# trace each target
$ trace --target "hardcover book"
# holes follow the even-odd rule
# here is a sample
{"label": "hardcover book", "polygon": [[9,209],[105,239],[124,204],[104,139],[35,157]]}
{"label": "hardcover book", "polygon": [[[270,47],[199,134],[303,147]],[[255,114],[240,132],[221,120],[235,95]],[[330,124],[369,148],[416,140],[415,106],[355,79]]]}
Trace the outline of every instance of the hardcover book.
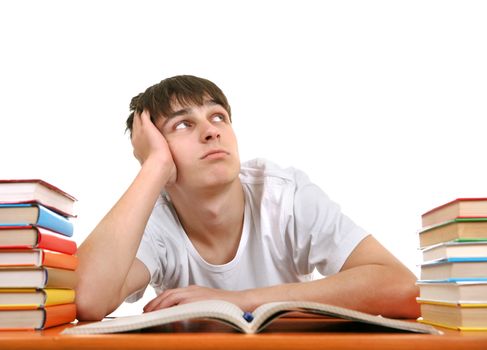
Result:
{"label": "hardcover book", "polygon": [[75,270],[77,266],[78,261],[76,256],[39,249],[0,249],[0,267],[23,267],[30,266],[41,267],[43,266],[48,267],[52,267],[71,270]]}
{"label": "hardcover book", "polygon": [[71,322],[75,320],[76,314],[76,308],[75,304],[64,304],[60,305],[55,305],[33,310],[26,309],[14,310],[0,310],[0,330],[38,330],[47,328]]}
{"label": "hardcover book", "polygon": [[436,225],[423,228],[419,233],[420,247],[423,248],[427,246],[458,239],[472,240],[481,239],[487,239],[487,218],[458,218]]}
{"label": "hardcover book", "polygon": [[482,304],[470,303],[464,303],[460,304],[454,303],[449,303],[433,302],[425,300],[418,300],[420,304],[422,317],[418,320],[423,323],[447,328],[465,331],[487,331],[487,303]]}
{"label": "hardcover book", "polygon": [[458,239],[453,241],[445,242],[430,246],[422,250],[423,261],[427,262],[428,261],[449,258],[474,257],[487,257],[487,240],[470,240]]}
{"label": "hardcover book", "polygon": [[478,281],[487,280],[487,257],[481,258],[450,258],[424,263],[421,266],[421,280],[438,280],[455,282],[460,281]]}
{"label": "hardcover book", "polygon": [[73,196],[50,184],[40,179],[14,179],[8,180],[4,179],[0,179],[0,203],[15,203],[38,202],[55,211],[60,212],[64,215],[69,216],[75,216],[75,212],[74,205],[77,200]]}
{"label": "hardcover book", "polygon": [[478,218],[479,217],[487,217],[487,198],[459,198],[435,208],[423,214],[422,215],[422,226],[425,227],[438,224],[447,221],[462,217]]}
{"label": "hardcover book", "polygon": [[62,288],[75,289],[77,281],[77,276],[75,271],[63,269],[43,267],[41,268],[0,268],[0,288]]}
{"label": "hardcover book", "polygon": [[447,302],[452,303],[487,303],[487,281],[468,281],[446,282],[441,282],[433,281],[429,282],[423,281],[418,281],[417,284],[420,290],[419,299]]}
{"label": "hardcover book", "polygon": [[71,289],[45,289],[23,288],[16,289],[2,288],[0,291],[0,309],[35,309],[47,306],[74,303],[75,299],[75,291]]}
{"label": "hardcover book", "polygon": [[0,226],[0,248],[4,249],[27,248],[37,248],[50,250],[72,255],[76,253],[77,249],[76,242],[66,238],[62,235],[50,230],[34,225],[26,225],[24,226]]}
{"label": "hardcover book", "polygon": [[0,204],[0,226],[16,226],[37,225],[62,234],[69,237],[73,235],[73,224],[65,217],[54,212],[39,204]]}
{"label": "hardcover book", "polygon": [[228,325],[243,333],[256,333],[262,330],[275,319],[289,312],[303,312],[367,323],[399,330],[423,333],[442,334],[434,328],[418,323],[380,317],[330,305],[311,302],[296,302],[292,301],[267,303],[255,309],[253,313],[245,312],[233,303],[219,300],[209,300],[179,305],[168,308],[133,316],[123,317],[112,320],[97,322],[65,329],[61,334],[95,334],[125,332],[158,326],[174,322],[201,318],[214,320]]}

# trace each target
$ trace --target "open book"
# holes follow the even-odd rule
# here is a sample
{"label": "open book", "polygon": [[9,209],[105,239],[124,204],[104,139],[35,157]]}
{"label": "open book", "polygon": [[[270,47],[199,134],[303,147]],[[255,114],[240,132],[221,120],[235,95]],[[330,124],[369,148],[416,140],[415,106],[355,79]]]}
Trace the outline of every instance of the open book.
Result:
{"label": "open book", "polygon": [[244,312],[237,306],[229,302],[218,300],[208,300],[181,305],[133,316],[121,317],[116,319],[97,322],[65,329],[62,334],[94,334],[123,332],[158,326],[174,322],[192,319],[213,319],[227,324],[244,333],[258,333],[275,319],[288,312],[304,312],[372,324],[394,329],[421,333],[442,334],[432,326],[418,323],[385,318],[330,305],[312,302],[297,302],[291,301],[267,303],[256,308],[253,313]]}

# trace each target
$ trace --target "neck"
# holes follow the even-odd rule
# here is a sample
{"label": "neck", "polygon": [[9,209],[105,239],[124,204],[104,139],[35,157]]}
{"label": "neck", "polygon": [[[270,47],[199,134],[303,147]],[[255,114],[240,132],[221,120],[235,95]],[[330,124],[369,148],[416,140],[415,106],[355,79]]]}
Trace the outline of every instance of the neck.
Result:
{"label": "neck", "polygon": [[214,264],[222,264],[232,260],[237,251],[243,226],[244,208],[245,201],[242,186],[238,178],[222,188],[201,191],[181,192],[176,189],[168,191],[181,223],[190,240],[203,258],[207,261]]}

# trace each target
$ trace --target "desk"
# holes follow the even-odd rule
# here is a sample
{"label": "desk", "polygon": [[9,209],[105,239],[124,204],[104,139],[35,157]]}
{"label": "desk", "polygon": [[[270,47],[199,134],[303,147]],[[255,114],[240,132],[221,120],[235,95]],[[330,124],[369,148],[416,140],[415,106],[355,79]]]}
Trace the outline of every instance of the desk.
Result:
{"label": "desk", "polygon": [[282,350],[291,349],[410,349],[418,350],[425,349],[457,350],[462,349],[487,349],[487,332],[460,332],[445,330],[445,335],[428,335],[390,331],[367,325],[342,320],[328,319],[281,319],[276,321],[260,334],[247,335],[235,332],[230,327],[209,321],[191,321],[158,328],[157,331],[102,335],[63,335],[59,334],[66,326],[57,327],[38,332],[32,331],[18,331],[0,332],[0,349],[118,349],[214,349],[243,349],[247,350],[274,349]]}

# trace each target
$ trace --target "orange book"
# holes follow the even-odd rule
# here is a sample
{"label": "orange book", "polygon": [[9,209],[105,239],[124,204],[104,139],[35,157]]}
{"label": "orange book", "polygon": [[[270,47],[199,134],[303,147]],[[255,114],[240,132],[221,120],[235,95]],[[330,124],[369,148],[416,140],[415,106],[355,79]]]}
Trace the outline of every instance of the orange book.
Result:
{"label": "orange book", "polygon": [[75,320],[76,316],[76,307],[74,303],[66,304],[50,306],[33,310],[0,310],[0,330],[39,330],[71,322]]}
{"label": "orange book", "polygon": [[78,261],[76,256],[39,249],[2,249],[0,252],[0,267],[22,267],[33,266],[40,267],[42,266],[58,268],[70,270],[75,270],[77,266]]}
{"label": "orange book", "polygon": [[33,225],[26,225],[24,226],[0,226],[0,248],[14,249],[19,248],[37,248],[50,250],[72,255],[76,253],[77,249],[77,243],[53,231]]}

